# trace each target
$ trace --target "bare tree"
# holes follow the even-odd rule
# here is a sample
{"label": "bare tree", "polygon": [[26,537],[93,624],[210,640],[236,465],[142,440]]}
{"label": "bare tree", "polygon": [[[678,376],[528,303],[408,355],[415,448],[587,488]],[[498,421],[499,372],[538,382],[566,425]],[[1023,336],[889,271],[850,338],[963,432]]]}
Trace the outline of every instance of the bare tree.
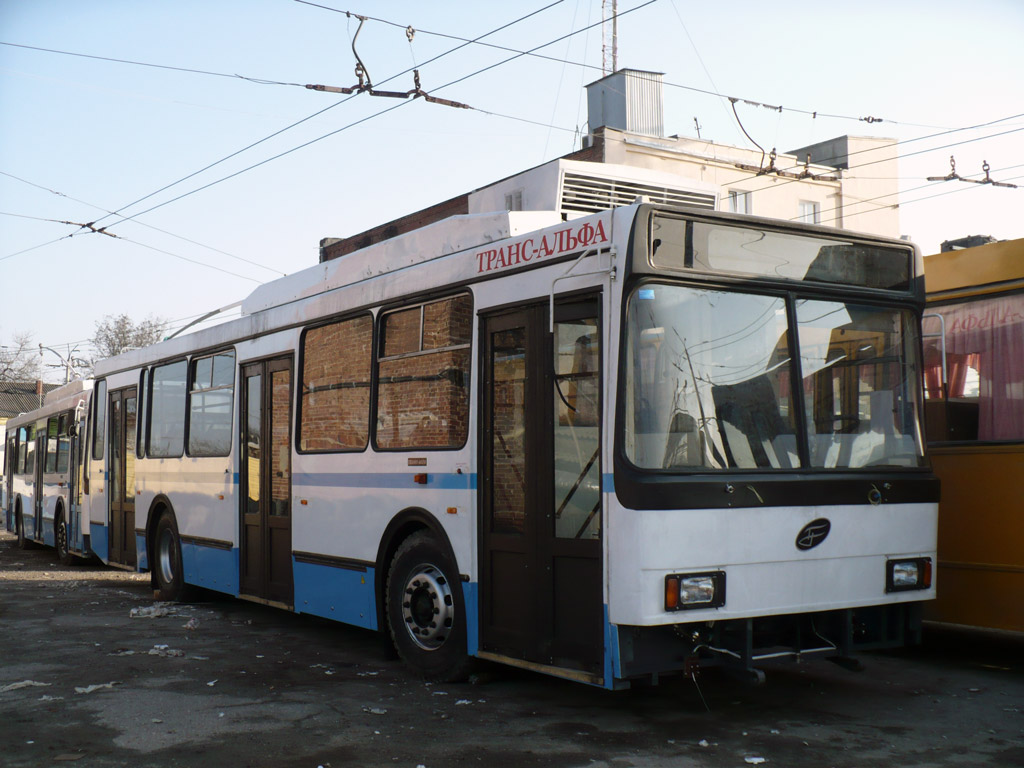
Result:
{"label": "bare tree", "polygon": [[151,345],[163,339],[166,323],[163,319],[150,317],[137,323],[133,321],[125,314],[107,315],[100,321],[96,321],[96,330],[92,340],[96,353],[96,359],[111,357],[132,349]]}
{"label": "bare tree", "polygon": [[37,345],[32,344],[32,334],[27,332],[14,333],[10,345],[0,345],[0,382],[34,382],[39,378],[40,368],[40,358]]}

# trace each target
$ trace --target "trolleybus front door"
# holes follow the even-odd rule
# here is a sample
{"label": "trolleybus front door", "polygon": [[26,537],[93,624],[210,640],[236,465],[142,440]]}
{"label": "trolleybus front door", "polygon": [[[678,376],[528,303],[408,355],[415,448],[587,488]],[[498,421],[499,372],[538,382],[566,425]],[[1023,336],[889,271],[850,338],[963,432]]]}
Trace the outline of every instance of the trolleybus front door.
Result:
{"label": "trolleybus front door", "polygon": [[603,610],[601,570],[600,340],[596,299],[556,305],[554,333],[549,332],[547,305],[486,317],[483,324],[483,379],[481,503],[482,560],[481,571],[481,650],[546,665],[600,672],[603,656]]}
{"label": "trolleybus front door", "polygon": [[109,474],[109,561],[126,565],[136,565],[135,508],[135,472],[137,421],[137,398],[135,386],[110,393]]}
{"label": "trolleybus front door", "polygon": [[243,370],[241,473],[242,532],[240,559],[240,582],[242,595],[289,606],[293,603],[293,584],[291,538],[291,413],[292,375],[290,359],[285,358],[244,365]]}

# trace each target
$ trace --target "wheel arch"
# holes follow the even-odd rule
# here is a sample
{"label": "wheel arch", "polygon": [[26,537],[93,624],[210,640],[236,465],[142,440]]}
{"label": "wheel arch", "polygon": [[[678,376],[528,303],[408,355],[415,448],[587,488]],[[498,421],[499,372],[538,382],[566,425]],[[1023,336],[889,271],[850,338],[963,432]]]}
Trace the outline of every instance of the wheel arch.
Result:
{"label": "wheel arch", "polygon": [[385,599],[388,570],[395,553],[405,539],[417,532],[426,530],[432,534],[459,572],[459,565],[449,538],[444,528],[434,515],[422,507],[409,507],[396,514],[389,523],[381,539],[375,563],[376,575],[374,587],[374,593],[378,629],[387,634],[387,621]]}

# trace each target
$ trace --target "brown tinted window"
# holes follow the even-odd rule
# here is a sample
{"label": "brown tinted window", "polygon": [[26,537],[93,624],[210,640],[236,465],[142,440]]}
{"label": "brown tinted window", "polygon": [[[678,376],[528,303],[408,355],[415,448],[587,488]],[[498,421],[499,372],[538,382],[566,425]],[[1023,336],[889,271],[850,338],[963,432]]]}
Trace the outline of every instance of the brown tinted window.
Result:
{"label": "brown tinted window", "polygon": [[379,368],[376,440],[378,447],[386,449],[421,448],[454,448],[464,444],[467,433],[472,300],[469,295],[464,294],[387,314],[383,320],[383,353],[379,362]]}
{"label": "brown tinted window", "polygon": [[367,315],[310,329],[305,334],[303,344],[302,392],[299,449],[303,451],[348,451],[365,449],[368,437],[371,360],[372,356],[372,318]]}

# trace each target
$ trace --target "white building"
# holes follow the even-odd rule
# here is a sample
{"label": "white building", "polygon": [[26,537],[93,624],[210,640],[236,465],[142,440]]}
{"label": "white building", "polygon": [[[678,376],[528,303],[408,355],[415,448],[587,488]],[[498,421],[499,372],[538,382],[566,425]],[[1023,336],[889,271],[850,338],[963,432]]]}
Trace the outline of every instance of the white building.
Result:
{"label": "white building", "polygon": [[633,202],[639,194],[663,202],[823,224],[895,238],[900,235],[897,206],[897,145],[894,139],[844,136],[774,156],[759,151],[699,139],[664,135],[661,74],[622,69],[588,86],[589,133],[581,150],[345,239],[328,238],[321,241],[322,262],[454,215],[486,213],[508,210],[557,211],[566,219]]}

